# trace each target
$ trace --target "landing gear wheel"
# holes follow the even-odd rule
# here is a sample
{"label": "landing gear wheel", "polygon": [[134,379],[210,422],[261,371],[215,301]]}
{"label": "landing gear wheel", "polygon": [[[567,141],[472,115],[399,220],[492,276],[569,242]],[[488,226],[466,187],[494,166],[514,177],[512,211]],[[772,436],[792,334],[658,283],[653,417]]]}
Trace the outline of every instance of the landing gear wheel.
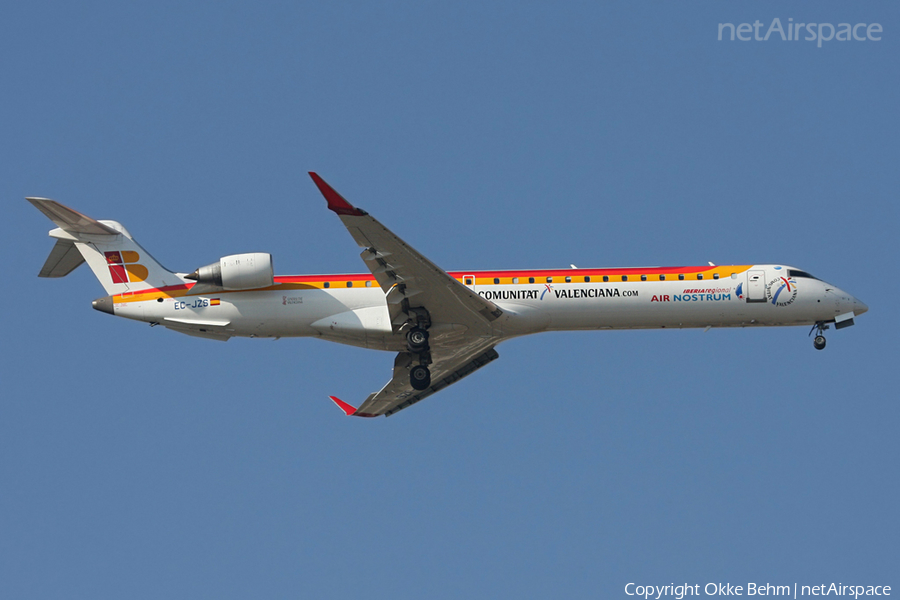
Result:
{"label": "landing gear wheel", "polygon": [[817,321],[810,331],[809,336],[815,331],[817,336],[814,339],[814,345],[815,349],[820,350],[824,349],[826,345],[826,340],[823,334],[826,329],[830,328],[828,324],[822,321]]}
{"label": "landing gear wheel", "polygon": [[414,327],[408,331],[406,337],[409,351],[413,353],[421,353],[428,350],[428,340],[429,336],[426,330],[418,327]]}
{"label": "landing gear wheel", "polygon": [[415,390],[420,391],[427,389],[430,385],[431,381],[430,371],[427,367],[420,365],[416,365],[410,369],[410,384]]}

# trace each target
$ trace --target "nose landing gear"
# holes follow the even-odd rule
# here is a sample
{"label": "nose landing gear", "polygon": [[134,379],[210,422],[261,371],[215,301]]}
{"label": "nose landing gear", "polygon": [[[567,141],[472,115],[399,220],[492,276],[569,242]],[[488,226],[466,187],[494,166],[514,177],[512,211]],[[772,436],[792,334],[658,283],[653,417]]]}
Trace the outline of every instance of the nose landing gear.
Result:
{"label": "nose landing gear", "polygon": [[810,335],[812,335],[813,331],[816,331],[816,336],[813,343],[815,349],[820,350],[824,349],[826,346],[826,339],[823,334],[830,326],[823,322],[817,322],[810,331]]}

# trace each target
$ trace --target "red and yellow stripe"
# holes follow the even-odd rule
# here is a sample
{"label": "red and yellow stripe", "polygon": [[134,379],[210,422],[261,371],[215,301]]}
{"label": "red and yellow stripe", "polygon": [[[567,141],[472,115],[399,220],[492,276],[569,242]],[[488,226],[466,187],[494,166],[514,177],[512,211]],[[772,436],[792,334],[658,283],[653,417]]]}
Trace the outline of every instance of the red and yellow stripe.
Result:
{"label": "red and yellow stripe", "polygon": [[[745,273],[752,265],[645,267],[587,269],[508,270],[486,271],[456,271],[448,273],[463,284],[468,279],[474,279],[474,285],[520,285],[552,283],[584,283],[588,277],[591,283],[604,283],[604,276],[611,283],[623,282],[638,283],[645,281],[661,281],[663,275],[666,281],[678,281],[681,275],[685,281],[728,279],[733,274]],[[246,291],[288,291],[310,289],[337,289],[367,287],[379,287],[372,274],[335,274],[322,275],[275,276],[276,285]],[[197,284],[193,283],[169,286],[114,295],[114,303],[127,303],[181,297],[193,295],[191,289]],[[240,293],[240,291],[223,291],[215,293]]]}

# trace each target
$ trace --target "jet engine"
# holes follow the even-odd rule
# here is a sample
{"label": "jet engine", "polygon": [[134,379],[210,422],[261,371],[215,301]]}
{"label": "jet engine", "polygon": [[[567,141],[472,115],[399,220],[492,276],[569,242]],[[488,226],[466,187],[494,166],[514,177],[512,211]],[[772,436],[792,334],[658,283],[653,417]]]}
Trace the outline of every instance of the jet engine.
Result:
{"label": "jet engine", "polygon": [[274,285],[274,275],[272,257],[269,253],[246,253],[223,257],[218,262],[199,268],[185,278],[197,281],[200,284],[210,284],[229,290],[242,290],[268,287]]}

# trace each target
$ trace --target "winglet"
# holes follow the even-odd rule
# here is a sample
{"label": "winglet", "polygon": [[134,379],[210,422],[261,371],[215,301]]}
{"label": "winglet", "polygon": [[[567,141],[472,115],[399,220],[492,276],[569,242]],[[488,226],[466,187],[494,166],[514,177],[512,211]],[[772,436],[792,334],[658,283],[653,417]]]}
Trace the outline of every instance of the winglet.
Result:
{"label": "winglet", "polygon": [[326,182],[314,172],[309,172],[309,174],[328,203],[328,208],[339,215],[356,216],[363,216],[367,214],[363,211],[353,206],[348,202]]}
{"label": "winglet", "polygon": [[328,396],[338,407],[342,409],[347,416],[353,416],[357,409],[336,397],[332,396]]}
{"label": "winglet", "polygon": [[358,412],[358,409],[354,407],[334,396],[328,396],[347,416],[353,416],[370,418],[380,416],[375,414],[363,413]]}

